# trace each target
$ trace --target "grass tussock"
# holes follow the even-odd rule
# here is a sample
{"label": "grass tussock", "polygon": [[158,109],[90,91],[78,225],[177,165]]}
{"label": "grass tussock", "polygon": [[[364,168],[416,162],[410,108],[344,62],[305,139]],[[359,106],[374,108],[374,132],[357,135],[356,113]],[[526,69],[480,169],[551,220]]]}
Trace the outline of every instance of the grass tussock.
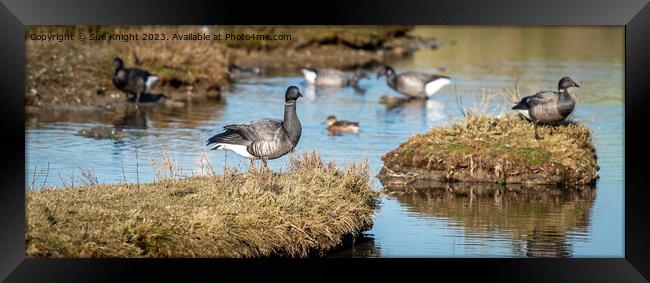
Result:
{"label": "grass tussock", "polygon": [[174,171],[160,176],[155,183],[132,185],[125,184],[84,186],[70,189],[45,189],[27,192],[27,225],[26,255],[32,257],[254,257],[277,256],[302,257],[321,254],[341,244],[343,235],[354,235],[372,226],[372,216],[378,203],[378,192],[371,189],[367,164],[357,164],[340,170],[334,163],[323,164],[318,153],[313,152],[291,156],[287,172],[280,173],[254,168],[245,173],[229,169],[217,176],[211,168],[211,174],[173,180],[177,168],[165,161],[157,167]]}
{"label": "grass tussock", "polygon": [[593,184],[597,179],[598,164],[595,149],[591,140],[591,133],[587,127],[573,123],[553,126],[540,126],[539,131],[545,138],[541,140],[534,139],[533,124],[516,115],[504,115],[500,117],[469,113],[467,117],[455,124],[432,129],[426,133],[413,136],[397,148],[382,157],[385,167],[380,174],[386,181],[388,177],[404,177],[408,179],[431,179],[441,181],[457,181],[563,185],[570,184]]}

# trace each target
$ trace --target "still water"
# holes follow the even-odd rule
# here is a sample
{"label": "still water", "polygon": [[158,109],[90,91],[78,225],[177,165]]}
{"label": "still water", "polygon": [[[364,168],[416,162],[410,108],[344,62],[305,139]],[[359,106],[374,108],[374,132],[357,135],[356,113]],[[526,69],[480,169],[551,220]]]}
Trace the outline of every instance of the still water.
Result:
{"label": "still water", "polygon": [[[605,28],[419,27],[415,33],[435,37],[441,42],[438,50],[421,50],[409,58],[391,62],[398,72],[409,70],[436,72],[452,76],[464,107],[478,107],[490,113],[497,114],[507,110],[510,103],[500,94],[517,84],[522,95],[541,89],[555,89],[560,76],[569,75],[582,87],[575,92],[578,103],[573,119],[592,128],[600,167],[600,178],[595,188],[531,192],[507,191],[497,197],[493,188],[478,187],[474,198],[462,193],[450,193],[446,188],[432,188],[400,193],[384,194],[372,228],[352,248],[334,253],[334,257],[519,257],[523,256],[624,257],[624,77],[622,28]],[[304,130],[297,151],[317,149],[325,161],[336,160],[340,166],[347,161],[369,161],[374,175],[382,168],[381,156],[399,145],[412,135],[448,123],[460,117],[453,86],[444,87],[431,101],[410,103],[390,108],[377,102],[382,95],[400,96],[373,75],[359,84],[367,91],[361,93],[350,88],[336,89],[318,89],[306,85],[298,73],[282,76],[251,78],[235,84],[225,94],[225,102],[197,101],[180,108],[169,108],[158,105],[136,108],[122,107],[100,113],[52,113],[29,116],[26,122],[26,186],[40,187],[63,186],[62,180],[76,179],[81,184],[81,169],[90,169],[100,183],[147,182],[154,180],[151,159],[160,161],[163,151],[180,164],[185,174],[197,174],[205,141],[227,124],[245,122],[265,117],[282,118],[284,89],[291,84],[299,86],[305,97],[298,102],[298,114]],[[329,136],[323,123],[328,114],[361,123],[361,131],[358,135]],[[101,125],[122,128],[130,135],[118,140],[97,140],[76,135],[77,131]],[[249,162],[231,153],[213,151],[206,153],[214,165],[247,168]],[[286,170],[286,157],[269,162],[274,171]],[[381,191],[381,182],[373,180],[374,186]],[[484,107],[484,97],[490,97]]]}

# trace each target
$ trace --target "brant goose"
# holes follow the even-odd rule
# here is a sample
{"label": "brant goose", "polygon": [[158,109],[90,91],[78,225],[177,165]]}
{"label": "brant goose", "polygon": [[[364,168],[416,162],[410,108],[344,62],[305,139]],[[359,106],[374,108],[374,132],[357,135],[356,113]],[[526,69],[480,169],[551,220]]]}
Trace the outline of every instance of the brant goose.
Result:
{"label": "brant goose", "polygon": [[568,91],[569,87],[580,87],[570,77],[566,76],[561,78],[558,84],[558,91],[541,91],[533,95],[522,98],[520,102],[515,104],[512,108],[520,113],[527,119],[534,123],[535,137],[537,140],[542,138],[538,135],[537,126],[539,123],[546,124],[554,124],[562,121],[572,113],[575,107],[575,101]]}
{"label": "brant goose", "polygon": [[432,75],[414,71],[408,71],[397,75],[395,71],[391,66],[385,65],[378,70],[377,77],[386,76],[386,81],[389,87],[400,93],[409,97],[418,98],[427,98],[433,95],[443,87],[451,82],[450,77],[438,75]]}
{"label": "brant goose", "polygon": [[261,159],[266,167],[267,165],[267,160],[274,159],[281,157],[293,150],[300,139],[302,128],[296,112],[296,103],[298,98],[303,96],[297,87],[291,86],[286,90],[285,97],[284,120],[264,119],[253,121],[247,124],[231,124],[224,127],[225,131],[212,137],[208,140],[207,145],[215,145],[210,149],[231,150],[243,157],[251,159],[251,164],[257,159]]}
{"label": "brant goose", "polygon": [[236,80],[241,78],[248,77],[256,75],[258,75],[261,73],[261,69],[258,67],[248,68],[250,67],[242,67],[236,64],[230,64],[228,67],[229,76],[230,80]]}
{"label": "brant goose", "polygon": [[113,60],[114,73],[112,81],[117,88],[126,93],[130,101],[139,103],[141,96],[149,90],[160,78],[144,70],[136,68],[124,68],[124,64],[121,58],[118,57]]}
{"label": "brant goose", "polygon": [[321,69],[307,68],[303,68],[302,72],[306,81],[310,84],[321,86],[325,86],[342,87],[349,86],[358,87],[358,83],[360,79],[367,78],[366,73],[359,69],[356,70],[350,78],[345,72],[335,69],[329,68]]}
{"label": "brant goose", "polygon": [[359,122],[353,122],[345,120],[337,120],[335,116],[331,115],[327,117],[325,122],[328,127],[328,134],[334,135],[344,133],[359,133]]}

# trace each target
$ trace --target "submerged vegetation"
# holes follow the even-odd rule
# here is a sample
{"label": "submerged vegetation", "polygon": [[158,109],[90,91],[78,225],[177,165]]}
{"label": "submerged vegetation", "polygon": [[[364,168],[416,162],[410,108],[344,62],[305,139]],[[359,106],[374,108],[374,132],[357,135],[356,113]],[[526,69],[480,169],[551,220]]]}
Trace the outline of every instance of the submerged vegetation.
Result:
{"label": "submerged vegetation", "polygon": [[254,167],[248,173],[226,168],[224,174],[217,175],[207,162],[210,174],[177,179],[179,169],[169,159],[156,168],[161,171],[154,183],[136,184],[92,185],[75,188],[31,190],[27,192],[26,255],[32,257],[255,257],[278,256],[301,257],[323,254],[341,245],[344,238],[349,238],[372,226],[372,216],[378,205],[378,193],[370,187],[367,163],[349,165],[343,170],[333,163],[323,164],[318,153],[313,152],[290,156],[288,172],[278,173]]}
{"label": "submerged vegetation", "polygon": [[510,114],[497,117],[480,114],[470,114],[458,123],[432,129],[426,133],[413,136],[394,150],[383,156],[384,166],[379,176],[384,184],[407,184],[419,180],[427,180],[451,182],[479,182],[534,185],[538,184],[571,185],[593,184],[598,178],[598,169],[596,153],[591,140],[591,133],[587,127],[569,122],[562,125],[540,127],[540,133],[546,137],[542,140],[533,139],[533,125],[517,115]]}

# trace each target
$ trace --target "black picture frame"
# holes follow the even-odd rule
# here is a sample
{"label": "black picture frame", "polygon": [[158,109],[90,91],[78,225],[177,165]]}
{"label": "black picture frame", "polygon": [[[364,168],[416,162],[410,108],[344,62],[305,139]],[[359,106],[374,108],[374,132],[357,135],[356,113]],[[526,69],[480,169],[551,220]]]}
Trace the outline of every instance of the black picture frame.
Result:
{"label": "black picture frame", "polygon": [[[254,275],[269,279],[272,274],[283,280],[316,280],[358,277],[364,279],[393,271],[406,277],[420,272],[432,279],[449,274],[455,279],[478,278],[482,280],[513,281],[621,282],[646,282],[650,277],[649,212],[649,178],[645,177],[645,162],[649,161],[647,111],[650,89],[650,6],[646,0],[625,1],[611,0],[591,1],[585,0],[573,1],[551,0],[519,1],[510,0],[490,1],[360,1],[352,3],[343,1],[277,3],[270,1],[253,4],[245,1],[227,2],[185,0],[168,3],[150,0],[142,1],[85,1],[81,0],[47,1],[2,0],[0,7],[0,94],[3,100],[0,106],[3,128],[1,140],[4,158],[0,192],[0,279],[8,281],[100,281],[173,279],[188,280],[199,274],[211,276],[211,280],[219,280],[230,274],[244,280]],[[127,24],[132,25],[179,24],[380,24],[483,25],[608,25],[625,26],[625,258],[525,259],[310,259],[264,260],[210,259],[25,259],[25,121],[25,25]],[[351,272],[343,276],[341,269]]]}

